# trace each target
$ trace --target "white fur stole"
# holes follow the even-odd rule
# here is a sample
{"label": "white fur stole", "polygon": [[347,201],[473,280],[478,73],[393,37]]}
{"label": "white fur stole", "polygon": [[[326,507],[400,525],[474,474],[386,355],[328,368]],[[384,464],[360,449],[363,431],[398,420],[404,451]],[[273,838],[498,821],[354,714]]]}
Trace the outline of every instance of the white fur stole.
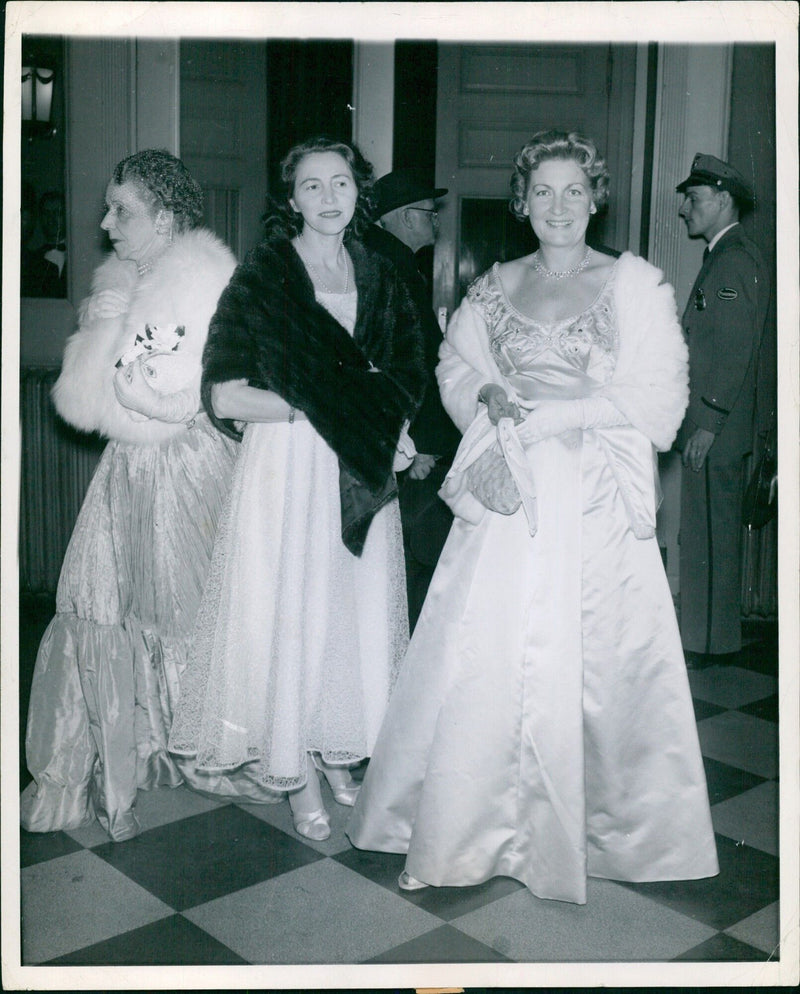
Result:
{"label": "white fur stole", "polygon": [[[231,251],[208,230],[198,229],[177,235],[172,245],[157,261],[152,271],[137,279],[136,264],[109,256],[95,272],[90,295],[79,307],[79,330],[68,339],[61,374],[53,389],[53,400],[61,417],[83,431],[96,431],[111,439],[138,444],[158,444],[187,429],[182,424],[170,424],[153,419],[137,421],[134,414],[117,402],[113,381],[119,359],[130,352],[138,336],[144,335],[146,327],[184,328],[175,354],[159,356],[152,385],[162,393],[190,386],[198,391],[198,409],[202,352],[216,304],[236,265]],[[90,299],[104,289],[113,289],[125,295],[130,301],[127,313],[113,318],[89,320]]]}

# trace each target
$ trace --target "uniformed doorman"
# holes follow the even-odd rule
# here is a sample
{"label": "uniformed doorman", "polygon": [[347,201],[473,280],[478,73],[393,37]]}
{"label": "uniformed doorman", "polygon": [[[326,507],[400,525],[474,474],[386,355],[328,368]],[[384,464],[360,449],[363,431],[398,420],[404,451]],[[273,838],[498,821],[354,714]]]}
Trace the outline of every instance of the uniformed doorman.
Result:
{"label": "uniformed doorman", "polygon": [[690,669],[728,662],[741,647],[740,562],[742,529],[741,514],[744,458],[752,449],[756,368],[769,297],[769,278],[760,253],[738,224],[741,213],[754,207],[754,190],[734,167],[711,155],[697,154],[693,160],[690,176],[675,189],[684,196],[680,211],[690,238],[703,238],[708,244],[683,316],[683,326],[689,350],[690,402],[676,442],[683,461],[680,531],[680,612],[682,641]]}

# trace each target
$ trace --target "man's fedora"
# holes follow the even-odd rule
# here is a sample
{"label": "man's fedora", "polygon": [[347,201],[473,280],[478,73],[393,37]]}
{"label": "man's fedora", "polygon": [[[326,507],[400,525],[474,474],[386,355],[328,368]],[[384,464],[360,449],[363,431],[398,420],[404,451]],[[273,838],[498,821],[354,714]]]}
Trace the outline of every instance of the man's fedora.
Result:
{"label": "man's fedora", "polygon": [[447,188],[434,188],[419,171],[412,169],[398,169],[387,174],[376,181],[371,191],[372,199],[375,205],[373,216],[377,219],[397,208],[428,199],[437,199],[447,194]]}

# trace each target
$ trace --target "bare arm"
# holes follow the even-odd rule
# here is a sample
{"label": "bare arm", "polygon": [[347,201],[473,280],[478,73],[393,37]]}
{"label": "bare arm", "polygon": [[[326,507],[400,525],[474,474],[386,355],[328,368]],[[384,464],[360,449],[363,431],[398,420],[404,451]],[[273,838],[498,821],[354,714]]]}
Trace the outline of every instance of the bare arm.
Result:
{"label": "bare arm", "polygon": [[[236,421],[251,422],[289,422],[292,410],[291,405],[275,392],[249,386],[246,378],[215,383],[211,389],[212,406],[217,417]],[[295,410],[292,420],[306,420],[305,414],[299,410]]]}

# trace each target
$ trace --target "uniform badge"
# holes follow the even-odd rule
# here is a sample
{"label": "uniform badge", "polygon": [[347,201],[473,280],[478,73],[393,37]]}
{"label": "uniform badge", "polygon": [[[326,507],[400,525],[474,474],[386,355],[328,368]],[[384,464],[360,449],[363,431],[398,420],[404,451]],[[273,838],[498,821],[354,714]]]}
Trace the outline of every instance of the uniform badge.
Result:
{"label": "uniform badge", "polygon": [[717,290],[717,294],[718,298],[724,300],[734,300],[738,298],[738,292],[735,288],[724,287]]}
{"label": "uniform badge", "polygon": [[695,308],[699,311],[705,310],[706,306],[706,301],[704,291],[700,289],[695,292],[694,298],[694,304]]}

